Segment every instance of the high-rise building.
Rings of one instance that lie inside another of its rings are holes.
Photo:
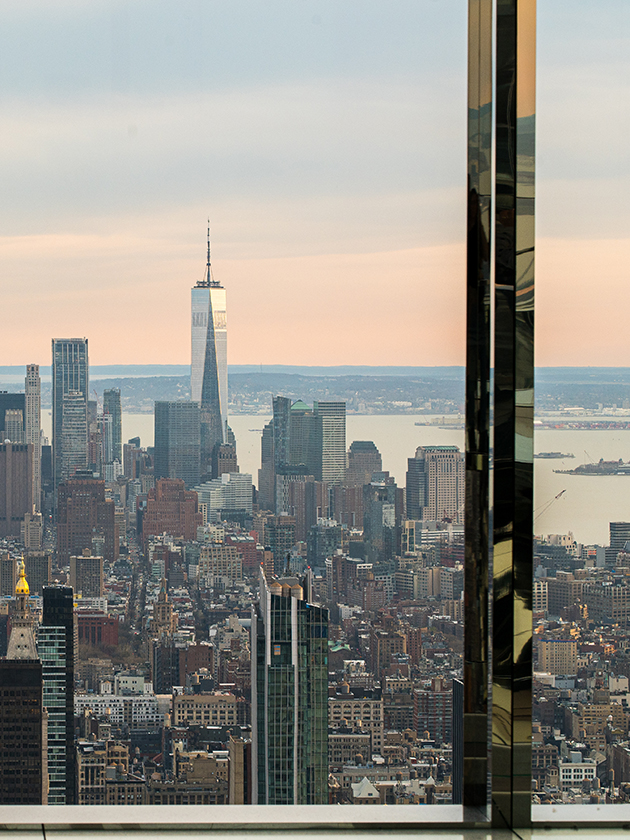
[[[398,489],[393,481],[374,481],[363,487],[363,527],[367,558],[373,563],[391,563],[397,552],[398,538],[400,519],[397,515],[397,501]]]
[[[371,483],[373,474],[382,471],[382,459],[381,454],[375,444],[371,441],[353,441],[348,451],[348,464],[344,483],[348,486],[362,486]]]
[[[233,521],[251,518],[253,493],[252,476],[244,473],[223,473],[220,477],[199,485],[194,488],[198,495],[199,502],[206,505],[206,518],[208,522],[220,521],[226,519]]]
[[[321,480],[329,485],[343,484],[346,470],[346,402],[329,402],[315,401],[313,409],[316,415],[320,418],[321,428]]]
[[[201,474],[212,474],[212,457],[215,446],[227,442],[227,414],[228,392],[227,359],[227,318],[225,289],[214,278],[211,265],[210,248],[210,235],[208,230],[207,262],[205,275],[192,290],[191,301],[191,400],[200,404],[201,436]]]
[[[104,593],[104,569],[102,556],[93,556],[87,548],[80,556],[70,556],[70,584],[75,593],[81,593],[84,598],[101,598]]]
[[[112,461],[117,461],[122,464],[122,417],[120,389],[112,388],[114,389],[105,389],[103,393],[103,415],[111,417]]]
[[[417,448],[414,458],[408,459],[408,468],[406,476],[406,497],[407,519],[431,521],[450,519],[458,524],[463,524],[465,491],[465,474],[463,453],[455,446],[426,446]]]
[[[52,575],[52,560],[51,555],[48,551],[34,550],[28,550],[25,555],[25,565],[29,583],[30,592],[34,595],[42,596],[43,588],[50,584]]]
[[[154,474],[156,479],[163,478],[182,479],[188,489],[199,482],[200,476],[200,410],[198,402],[180,401],[163,402],[157,401],[155,405],[154,412],[155,434],[154,451]]]
[[[115,516],[115,502],[105,498],[105,484],[103,480],[92,478],[91,474],[77,473],[73,478],[60,484],[58,490],[57,521],[57,542],[58,562],[68,563],[72,555],[79,556],[87,549],[92,550],[95,539],[102,542],[104,559],[113,563],[118,557],[119,543],[117,526]]]
[[[23,430],[19,430],[19,440],[14,440],[8,432],[12,431],[15,437],[15,420],[16,416],[15,412],[21,412],[23,420],[26,414],[25,405],[25,394],[12,392],[0,391],[0,428],[1,442],[8,438],[14,442],[23,442]]]
[[[452,713],[453,703],[453,694],[452,681],[437,677],[426,682],[423,687],[414,690],[414,730],[419,733],[428,732],[430,738],[440,745],[451,742],[453,717]]]
[[[43,706],[42,675],[42,666],[37,653],[29,604],[29,588],[25,577],[24,566],[21,562],[19,579],[15,588],[16,605],[6,659],[0,661],[0,805],[13,805],[47,804],[48,780],[46,769],[47,740],[46,733],[46,714]]]
[[[26,369],[25,388],[25,433],[24,442],[33,446],[32,462],[33,502],[36,512],[41,512],[41,380],[39,374],[39,365],[29,364]]]
[[[5,413],[5,439],[17,444],[24,443],[24,412],[20,409],[8,409]]]
[[[178,479],[157,479],[155,488],[149,490],[143,520],[143,537],[145,542],[149,536],[157,536],[165,533],[188,540],[196,540],[197,528],[203,524],[203,518],[199,509],[198,496],[196,492],[186,490],[183,481]]]
[[[295,544],[296,540],[295,537],[296,521],[294,516],[283,515],[268,517],[265,528],[265,539],[268,546],[272,551],[274,559],[274,569],[277,575],[282,573],[286,565],[286,558]]]
[[[20,536],[22,526],[25,514],[33,512],[32,454],[33,448],[30,444],[16,444],[8,442],[0,444],[0,537],[11,536]]]
[[[14,595],[17,583],[17,561],[7,553],[0,556],[0,596],[5,597]]]
[[[252,771],[253,781],[252,802],[256,804],[326,804],[328,800],[328,768],[327,739],[328,735],[327,660],[328,610],[312,602],[310,572],[304,579],[267,577],[261,568],[260,573],[259,602],[252,607]]]
[[[88,386],[89,378],[88,345],[87,338],[52,339],[52,414],[53,482],[55,491],[61,481],[70,478],[77,469],[86,469],[88,462]]]
[[[44,704],[48,711],[49,726],[48,759],[50,782],[50,804],[75,804],[74,698],[74,681],[75,663],[78,652],[76,621],[73,606],[73,589],[66,586],[54,586],[43,588],[43,608],[42,621],[38,633],[38,646],[42,663],[44,688]]]
[[[62,427],[60,439],[60,447],[62,455],[60,475],[60,481],[71,479],[77,471],[84,470],[88,467],[88,429],[87,416],[85,410],[85,401],[83,395],[78,391],[71,390],[63,395],[62,406]],[[99,469],[100,465],[97,460],[95,466]]]

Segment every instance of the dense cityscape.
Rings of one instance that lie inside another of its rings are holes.
[[[52,441],[42,435],[39,365],[27,365],[23,390],[0,393],[0,804],[441,804],[462,802],[464,455],[456,445],[420,446],[409,454],[404,487],[397,485],[373,440],[346,441],[347,401],[277,394],[271,400],[272,419],[263,428],[258,475],[239,472],[238,443],[229,425],[226,292],[214,278],[208,252],[205,278],[192,289],[192,359],[190,389],[180,399],[154,401],[154,446],[122,438],[123,394],[113,386],[91,400],[87,338],[52,339]],[[535,539],[533,797],[537,803],[630,801],[629,620],[630,522],[611,522],[609,546],[580,546],[570,534]]]

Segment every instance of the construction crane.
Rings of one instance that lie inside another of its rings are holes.
[[[563,489],[555,496],[553,498],[537,508],[534,512],[534,522],[536,522],[538,518],[547,512],[555,502],[560,498],[566,493],[566,489]]]

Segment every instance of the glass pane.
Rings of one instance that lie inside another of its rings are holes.
[[[628,300],[625,266],[630,254],[627,231],[629,175],[625,138],[629,125],[627,111],[616,104],[627,97],[629,16],[627,6],[613,0],[594,7],[587,3],[539,3],[538,218],[537,375],[535,453],[534,697],[533,802],[545,804],[626,803],[630,777],[627,762],[628,638],[626,541],[630,535],[630,467],[630,389],[627,346],[613,326]],[[535,819],[547,819],[552,808],[534,808]]]
[[[465,281],[466,13],[456,0],[257,2],[116,2],[89,4],[9,4],[2,10],[2,90],[10,115],[5,125],[2,351],[8,366],[0,371],[1,455],[22,478],[20,507],[1,520],[3,630],[12,614],[1,692],[7,733],[27,702],[33,707],[27,769],[19,771],[18,741],[7,739],[3,802],[94,805],[265,804],[461,804],[463,602]],[[24,359],[40,365],[24,384]],[[25,654],[34,635],[37,659]]]

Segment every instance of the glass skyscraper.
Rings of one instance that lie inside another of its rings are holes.
[[[67,781],[66,777],[67,759],[67,730],[65,694],[66,686],[66,663],[67,657],[65,628],[60,626],[40,626],[37,632],[37,648],[42,666],[43,690],[43,705],[48,715],[47,738],[47,757],[49,781],[48,804],[64,805],[68,802],[66,793]]]
[[[87,414],[89,371],[88,362],[88,342],[86,338],[52,339],[52,414],[53,478],[55,491],[59,482],[72,476],[77,469],[86,469],[88,461],[88,427]]]
[[[181,401],[155,402],[154,413],[155,426],[154,447],[154,473],[156,478],[178,478],[183,480],[188,488],[198,484],[200,476],[200,411],[198,402]]]
[[[111,434],[112,439],[111,444],[111,449],[112,461],[119,461],[122,465],[122,418],[120,389],[116,388],[105,389],[103,393],[103,412],[105,416],[110,416],[112,425]]]
[[[267,575],[260,568],[259,601],[252,609],[252,746],[253,802],[259,804],[328,804],[328,669],[327,662],[328,610],[311,602],[311,583],[310,572],[301,581],[294,577],[277,579]]]
[[[200,403],[201,419],[201,473],[212,473],[212,455],[215,447],[227,441],[227,412],[228,390],[227,365],[227,318],[225,289],[214,279],[210,259],[210,241],[208,236],[207,264],[204,279],[198,282],[191,292],[191,401]]]
[[[48,712],[48,764],[50,780],[49,797],[50,804],[75,804],[74,709],[74,682],[75,658],[78,652],[76,625],[73,607],[73,589],[64,585],[43,588],[43,606],[42,623],[38,629],[37,636],[38,651],[42,664],[44,706]]]

